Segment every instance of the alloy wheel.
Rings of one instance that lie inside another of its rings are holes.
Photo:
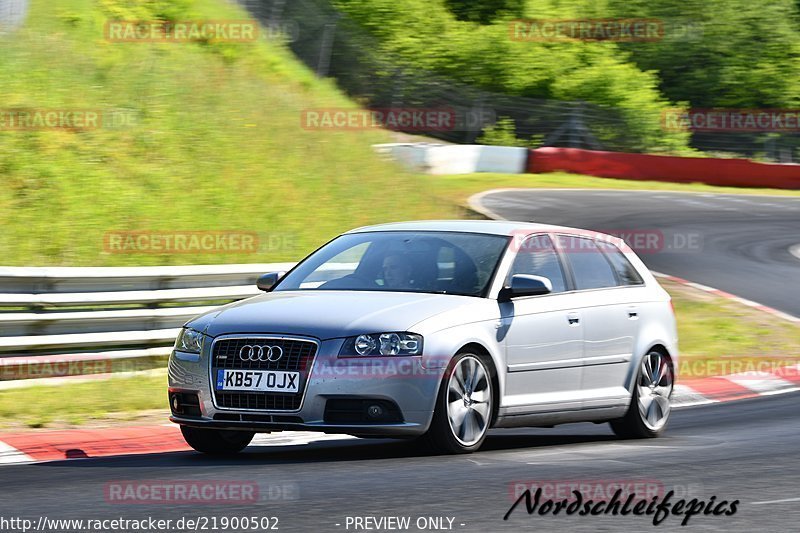
[[[464,446],[471,446],[481,440],[489,425],[492,412],[492,405],[491,380],[483,362],[475,356],[467,355],[457,362],[448,380],[447,400],[447,411],[450,428],[457,441]]]
[[[667,358],[658,352],[652,352],[643,358],[641,365],[638,387],[638,407],[641,420],[647,428],[653,431],[659,431],[666,423],[669,417],[671,407],[670,402],[674,384],[674,376],[672,368]]]

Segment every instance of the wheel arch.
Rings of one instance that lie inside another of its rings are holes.
[[[674,356],[667,347],[666,343],[659,341],[652,341],[646,348],[635,355],[632,359],[626,379],[626,388],[631,391],[634,384],[641,361],[646,355],[654,351],[658,352],[667,357],[672,365],[673,369],[673,383],[676,381],[677,375],[676,361]]]
[[[489,350],[479,342],[472,341],[465,344],[457,350],[455,355],[462,353],[471,353],[480,356],[489,366],[492,382],[492,399],[493,403],[492,410],[492,419],[489,427],[493,427],[498,417],[500,401],[500,388],[498,371],[497,366]]]

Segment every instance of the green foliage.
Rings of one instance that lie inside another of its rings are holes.
[[[495,124],[485,128],[477,140],[478,143],[487,145],[504,146],[520,146],[520,141],[516,135],[516,129],[513,119],[506,117],[499,117]]]
[[[537,148],[542,141],[542,136],[536,136],[530,140],[518,139],[514,120],[508,117],[499,117],[497,121],[492,125],[485,128],[477,140],[479,144],[499,146],[507,146]]]
[[[641,69],[658,71],[660,90],[673,101],[685,101],[698,108],[723,107],[749,108],[768,107],[796,107],[800,102],[800,17],[797,4],[792,0],[772,0],[768,3],[744,0],[609,0],[608,7],[612,16],[631,16],[657,18],[665,23],[665,39],[656,43],[631,43],[620,46],[631,53],[631,58]]]
[[[380,40],[380,54],[417,71],[429,71],[485,89],[513,95],[574,101],[578,100],[613,109],[624,120],[624,127],[611,123],[592,132],[602,141],[623,131],[637,142],[629,147],[639,150],[692,154],[686,147],[689,137],[686,133],[664,132],[661,126],[661,113],[668,108],[796,108],[800,103],[800,14],[797,0],[777,0],[764,3],[742,0],[542,0],[471,2],[464,0],[332,0],[335,5]],[[647,18],[659,20],[665,29],[662,40],[640,42],[520,41],[510,37],[509,20],[520,16],[533,19]]]
[[[512,14],[505,14],[486,26],[459,20],[447,9],[444,0],[334,0],[335,5],[379,40],[379,54],[416,71],[427,71],[488,90],[527,97],[576,101],[580,100],[616,111],[624,120],[623,132],[638,141],[636,148],[647,151],[680,152],[687,150],[688,133],[663,131],[660,123],[663,110],[679,107],[661,95],[657,73],[640,70],[616,42],[544,42],[512,39],[509,24]],[[602,4],[579,1],[545,0],[525,3],[523,14],[528,18],[574,18],[601,17],[609,12]],[[619,134],[619,126],[609,123],[606,134],[610,137]]]

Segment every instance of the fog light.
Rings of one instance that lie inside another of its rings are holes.
[[[172,408],[173,412],[180,413],[180,405],[179,396],[176,394],[172,396]]]
[[[370,418],[374,419],[378,419],[384,416],[384,409],[382,406],[375,404],[369,406],[367,410],[367,414]]]

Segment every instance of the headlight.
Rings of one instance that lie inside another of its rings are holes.
[[[199,354],[202,349],[205,337],[204,333],[188,328],[183,328],[177,338],[175,345],[175,350],[185,352]]]
[[[422,354],[423,339],[420,335],[402,332],[391,332],[375,334],[365,334],[345,339],[339,357],[381,356],[410,356]]]

